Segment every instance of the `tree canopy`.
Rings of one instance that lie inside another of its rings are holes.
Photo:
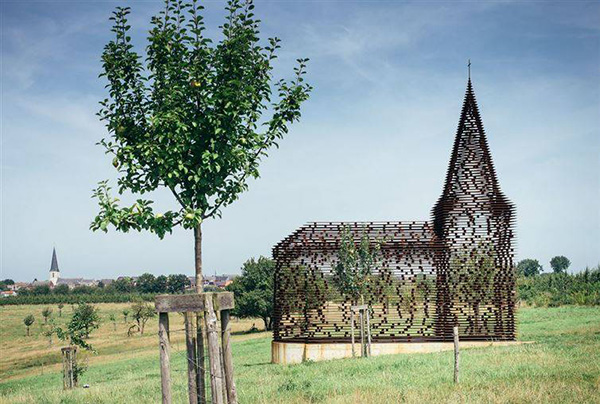
[[[535,276],[539,274],[543,269],[538,260],[532,259],[522,259],[517,265],[517,273],[522,276],[529,277]]]
[[[253,257],[243,264],[241,276],[237,277],[226,289],[235,293],[235,308],[232,313],[240,318],[251,317],[259,317],[264,321],[265,329],[270,330],[272,325],[273,297],[273,287],[275,263],[271,259],[261,256],[256,261]]]
[[[567,270],[571,263],[569,259],[567,257],[563,256],[556,256],[551,259],[550,263],[551,267],[555,273],[563,273]]]
[[[298,59],[294,80],[273,81],[272,72],[280,42],[279,38],[270,38],[264,46],[259,37],[259,20],[255,18],[253,1],[228,0],[226,22],[221,26],[222,38],[216,43],[206,36],[201,4],[196,1],[167,0],[163,11],[152,18],[145,60],[134,48],[130,34],[129,7],[118,7],[112,16],[115,38],[106,45],[102,56],[103,68],[102,77],[106,78],[109,97],[101,102],[100,119],[105,122],[110,137],[99,142],[112,157],[118,174],[118,193],[144,194],[162,187],[171,191],[180,208],[155,214],[152,200],[139,199],[130,207],[120,207],[118,198],[110,197],[108,181],[101,182],[93,195],[99,202],[100,212],[91,224],[91,229],[106,231],[112,224],[118,231],[148,230],[162,237],[176,225],[194,229],[206,218],[220,216],[222,208],[236,200],[247,187],[247,178],[258,178],[260,161],[288,130],[288,125],[300,118],[300,106],[308,97],[311,87],[304,82],[306,59]]]

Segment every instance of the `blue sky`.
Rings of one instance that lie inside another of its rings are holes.
[[[567,255],[574,271],[600,262],[600,2],[491,2],[257,1],[256,13],[263,21],[264,38],[275,35],[284,40],[275,74],[289,78],[295,58],[310,57],[308,79],[315,89],[303,112],[303,117],[261,167],[261,179],[250,183],[250,190],[223,212],[223,218],[205,222],[204,262],[207,273],[237,273],[242,263],[251,256],[269,255],[273,245],[303,223],[316,220],[427,220],[442,187],[466,85],[466,60],[471,58],[473,81],[501,187],[517,208],[517,258],[537,258],[548,271],[551,256]],[[63,277],[112,277],[123,275],[193,272],[193,239],[190,231],[178,230],[161,242],[152,234],[93,233],[87,229],[97,209],[90,192],[101,179],[115,179],[115,171],[97,143],[106,133],[95,115],[104,96],[104,82],[98,78],[102,48],[111,39],[109,15],[120,2],[3,1],[2,6],[2,206],[1,277],[28,281],[48,276],[52,247],[56,246]],[[144,46],[150,17],[163,6],[160,2],[131,2],[133,33],[137,46]],[[210,33],[216,38],[223,14],[222,2],[208,2],[206,13]],[[170,195],[158,192],[154,197],[159,207],[173,207]]]

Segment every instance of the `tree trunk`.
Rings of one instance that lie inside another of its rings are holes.
[[[269,326],[269,322],[268,317],[263,317],[262,319],[264,323],[265,329],[265,331],[268,331],[270,329]]]
[[[203,293],[203,286],[202,263],[202,234],[201,223],[194,229],[195,247],[195,278],[196,284],[195,288],[197,293]]]
[[[26,327],[27,331],[26,335],[29,336],[30,336],[29,326]]]

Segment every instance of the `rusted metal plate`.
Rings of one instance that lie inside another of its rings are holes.
[[[205,305],[205,298],[212,298],[215,306],[215,310],[228,310],[234,308],[234,296],[232,292],[210,292],[210,293],[175,295],[159,295],[155,297],[155,307],[158,312],[199,312],[204,311]]]

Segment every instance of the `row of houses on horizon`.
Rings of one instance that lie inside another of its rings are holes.
[[[7,290],[0,292],[1,297],[17,296],[19,289],[29,289],[38,286],[48,286],[51,290],[60,285],[66,285],[71,289],[82,286],[107,286],[116,280],[121,280],[127,278],[131,279],[135,284],[139,276],[120,276],[115,279],[109,278],[98,279],[84,278],[65,278],[61,277],[56,251],[57,250],[53,249],[48,280],[41,280],[35,279],[31,282],[15,282],[14,284],[6,285]],[[223,288],[229,285],[233,281],[234,275],[215,275],[208,275],[203,278],[203,283],[204,287],[214,287]],[[194,276],[189,276],[190,284],[189,289],[195,289],[196,280]]]

